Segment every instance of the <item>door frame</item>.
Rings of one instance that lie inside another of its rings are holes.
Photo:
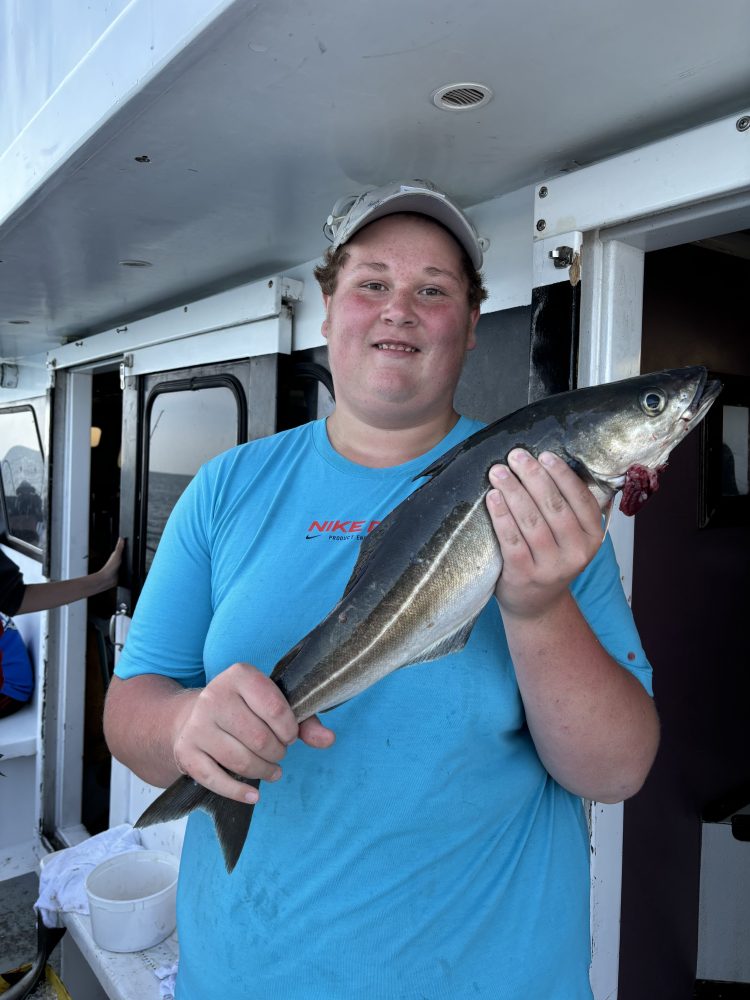
[[[708,202],[685,204],[676,209],[582,234],[582,285],[578,367],[578,385],[587,386],[640,374],[644,269],[645,253],[746,228],[750,225],[750,189],[742,195],[734,194]],[[624,806],[590,803],[591,869],[590,901],[592,954],[591,982],[595,1000],[616,1000],[618,992]],[[633,582],[634,520],[615,512],[609,526],[627,599],[631,603]]]
[[[127,393],[128,381],[148,372],[246,358],[257,373],[256,388],[259,394],[266,393],[261,375],[265,357],[291,352],[293,303],[302,299],[303,283],[278,274],[265,279],[62,346],[47,356],[47,367],[55,385],[51,432],[53,464],[50,527],[51,576],[58,579],[88,574],[90,483],[90,437],[93,373],[119,367],[123,392],[123,422],[138,403],[136,392]],[[41,782],[41,828],[46,839],[56,847],[73,846],[89,836],[81,822],[85,691],[86,603],[78,602],[49,613],[47,685],[44,709],[44,757]],[[272,425],[260,420],[253,428],[253,437],[268,433]],[[138,455],[123,455],[123,468],[137,469]],[[275,422],[275,397],[271,420]]]

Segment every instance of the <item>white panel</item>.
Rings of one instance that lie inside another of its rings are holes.
[[[0,91],[4,99],[4,112],[0,119],[0,151],[4,150],[31,120],[127,5],[131,0],[87,0],[86,16],[72,17],[70,7],[59,4],[56,0],[23,0],[23,3],[4,3],[4,31],[0,31]]]
[[[644,253],[640,250],[615,240],[603,243],[597,234],[586,234],[583,251],[583,272],[579,356],[579,385],[586,386],[627,378],[640,373]],[[631,602],[634,522],[632,517],[624,517],[617,509],[611,519],[610,530],[627,599]]]
[[[619,964],[619,916],[622,874],[623,804],[606,805],[598,803],[590,803],[591,866],[591,901],[590,905],[592,945],[592,959],[590,971],[590,980],[595,1000],[614,1000],[617,995]]]
[[[237,359],[280,353],[288,354],[291,350],[292,324],[290,315],[282,315],[275,318],[247,324],[226,330],[137,350],[132,355],[132,364],[128,370],[128,375],[138,375]]]
[[[190,351],[188,339],[210,333],[217,352],[221,351],[223,342],[218,333],[237,330],[237,337],[245,346],[238,356],[250,356],[287,350],[291,335],[290,329],[281,325],[274,341],[271,327],[259,327],[248,336],[247,325],[271,318],[290,319],[285,300],[295,301],[303,296],[303,284],[280,274],[272,276],[219,294],[188,302],[178,307],[60,347],[48,355],[47,363],[51,369],[79,368],[107,358],[183,339]],[[255,350],[255,336],[263,350]],[[221,360],[217,353],[207,360]],[[274,343],[279,346],[265,350]],[[180,366],[190,363],[180,360]]]
[[[139,778],[128,768],[113,757],[110,784],[109,826],[114,827],[123,823],[134,824],[145,809],[163,791]],[[179,820],[156,825],[141,830],[141,842],[149,849],[165,850],[180,857],[187,818]],[[115,665],[117,665],[132,619],[124,614],[117,614],[115,618]]]
[[[18,616],[15,621],[29,653],[35,672],[35,690],[29,705],[0,723],[0,752],[7,756],[22,755],[30,757],[22,766],[0,765],[0,771],[6,772],[6,778],[0,780],[0,841],[4,842],[3,856],[0,863],[7,865],[7,878],[14,867],[15,875],[30,870],[29,861],[39,849],[39,834],[41,814],[41,798],[39,791],[43,782],[44,747],[41,738],[45,672],[48,656],[48,613],[43,612]],[[7,554],[19,567],[27,584],[44,582],[41,563],[13,549],[7,549]],[[8,849],[11,833],[2,817],[10,817],[24,825],[23,841]]]
[[[639,373],[642,315],[643,252],[616,241],[603,243],[596,232],[584,237],[582,268],[582,292],[578,376],[580,386],[597,384],[631,376]],[[590,973],[595,1000],[614,1000],[617,995],[619,964],[620,909],[622,870],[622,834],[623,810],[621,805],[607,806],[594,803],[592,807],[591,838],[592,862],[591,899],[592,964]],[[626,597],[630,602],[632,589],[633,520],[615,512],[610,528]]]
[[[602,242],[597,232],[584,237],[582,267],[582,293],[579,356],[579,385],[589,385],[626,378],[639,373],[642,317],[643,252],[618,241]]]
[[[27,358],[22,364],[0,365],[0,404],[9,404],[35,397],[45,395],[50,379],[45,357],[41,354],[37,359]]]
[[[490,245],[484,256],[483,274],[490,298],[483,304],[483,312],[492,312],[530,304],[532,285],[532,244],[530,235],[533,223],[534,189],[528,186],[467,209],[466,213],[482,236],[490,239]]]
[[[747,190],[750,179],[750,130],[740,133],[736,126],[737,119],[748,110],[739,108],[736,114],[718,121],[630,151],[626,153],[542,182],[536,189],[533,238],[546,238],[572,229],[585,232],[665,211],[687,203],[705,201]],[[543,187],[548,191],[544,199],[538,196]]]
[[[179,952],[176,931],[161,943],[148,950],[131,953],[115,953],[99,948],[93,940],[90,916],[67,912],[64,919],[69,933],[62,940],[62,976],[66,986],[76,1000],[160,1000],[160,982],[155,973],[157,969],[172,966],[178,959]]]
[[[306,293],[301,301],[295,305],[294,314],[293,349],[297,351],[325,345],[326,341],[321,332],[321,326],[325,315],[320,288],[313,274],[313,268],[319,263],[321,259],[314,259],[287,272],[289,276],[305,284]]]
[[[28,124],[0,156],[0,222],[4,221],[36,189],[94,132],[119,110],[126,101],[145,86],[177,53],[197,37],[212,21],[233,4],[233,0],[183,0],[179,3],[156,3],[152,0],[131,0],[120,15],[61,82]],[[12,37],[12,22],[8,33]]]
[[[78,601],[51,612],[59,624],[58,661],[49,667],[59,672],[58,728],[56,734],[57,784],[55,794],[55,818],[57,826],[70,827],[80,824],[82,799],[82,770],[85,688],[86,601]],[[66,396],[65,423],[62,440],[62,453],[67,459],[61,464],[62,478],[59,505],[59,521],[52,529],[57,535],[56,550],[59,554],[59,579],[68,579],[88,574],[88,531],[90,464],[91,376],[78,374],[71,377],[71,390]]]
[[[729,824],[715,823],[703,823],[702,830],[697,977],[703,979],[742,983],[750,983],[750,843],[738,841],[734,838]]]

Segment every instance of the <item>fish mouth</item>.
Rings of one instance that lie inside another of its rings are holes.
[[[649,467],[657,471],[666,466],[670,453],[678,442],[685,438],[696,425],[702,421],[720,393],[723,387],[721,381],[714,379],[709,380],[707,371],[704,367],[700,373],[692,399],[678,419],[674,432],[666,438],[664,450]]]
[[[708,372],[704,369],[692,400],[680,418],[688,426],[682,431],[685,435],[703,419],[723,388],[722,383],[716,379],[708,380]]]

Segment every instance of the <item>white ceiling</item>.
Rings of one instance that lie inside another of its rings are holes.
[[[185,50],[86,141],[62,169],[0,228],[0,358],[28,355],[205,294],[317,257],[325,246],[321,226],[334,200],[343,193],[401,177],[430,177],[468,206],[680,130],[741,111],[750,94],[750,2],[730,0],[714,5],[697,0],[566,0],[462,0],[380,0],[370,3],[336,0],[239,0],[208,34]],[[447,113],[433,107],[430,96],[441,84],[480,81],[494,90],[494,100],[479,111]],[[132,258],[150,261],[150,268],[129,269],[117,262]]]

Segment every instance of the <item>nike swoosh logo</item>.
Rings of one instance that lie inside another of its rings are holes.
[[[308,540],[313,538],[320,537],[320,534],[316,534],[314,535],[306,535],[306,539]]]

